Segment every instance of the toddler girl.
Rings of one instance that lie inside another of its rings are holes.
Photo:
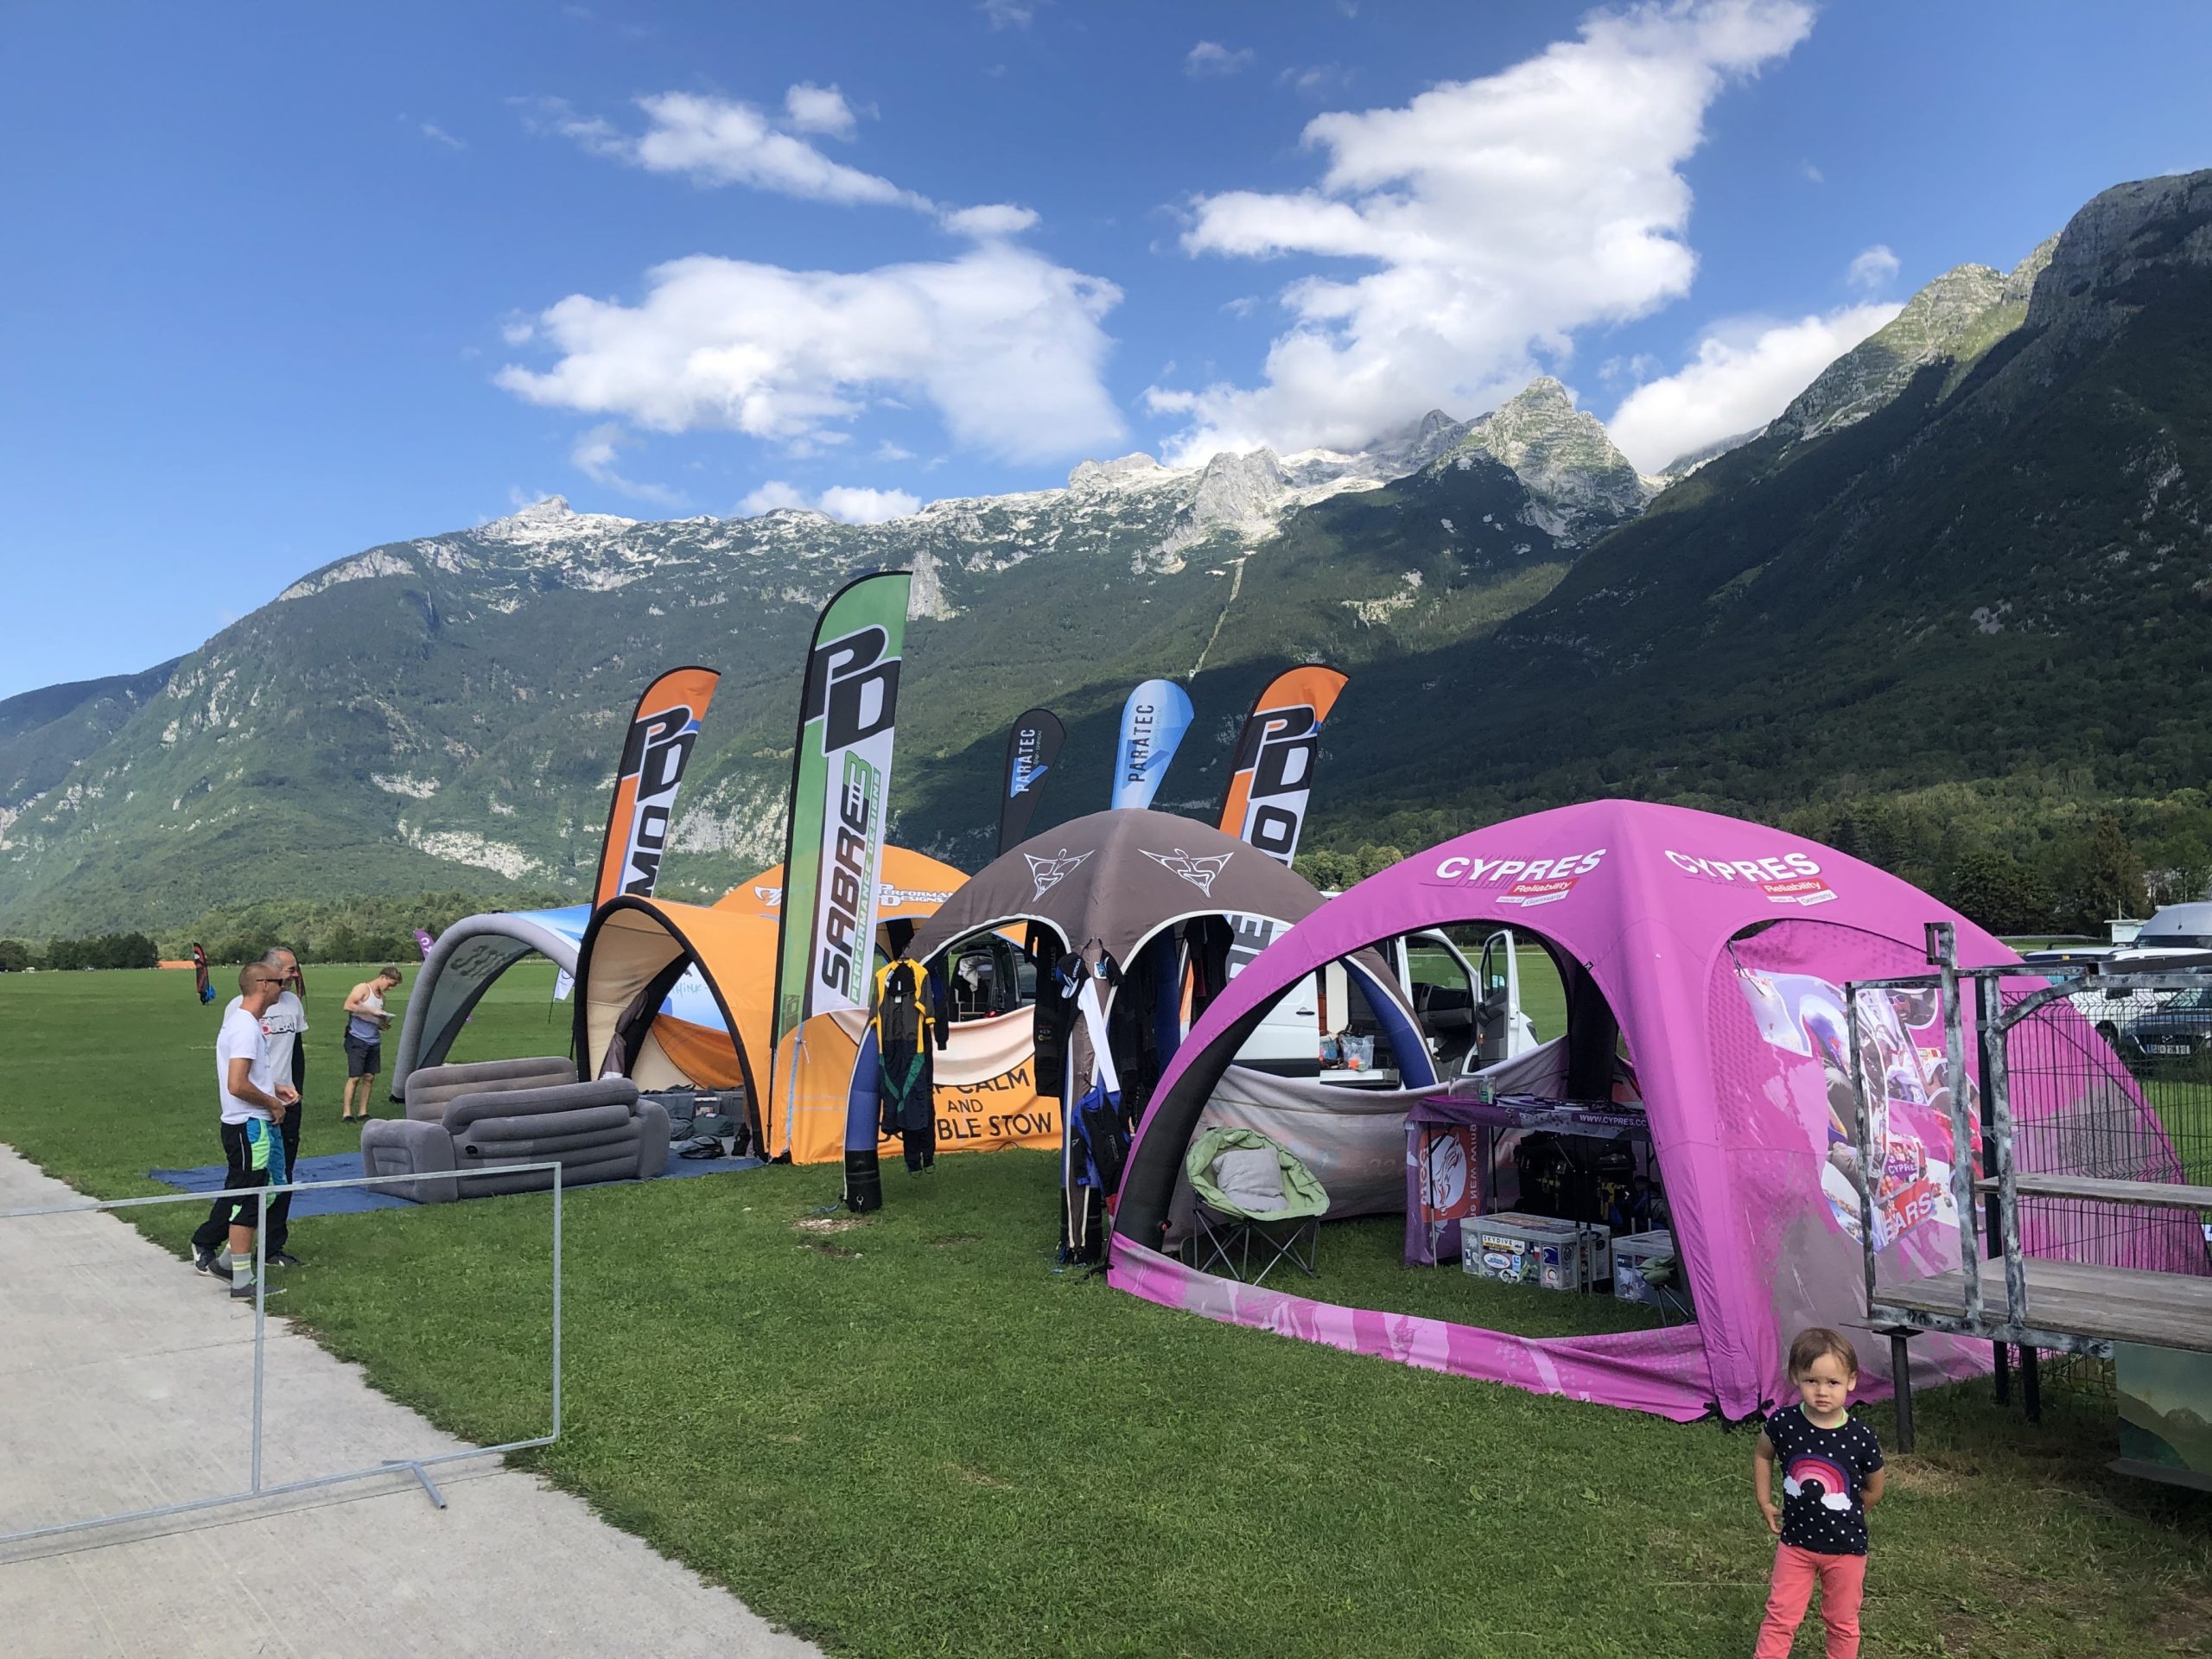
[[[1858,1383],[1858,1358],[1851,1343],[1834,1330],[1817,1326],[1802,1332],[1790,1344],[1788,1371],[1802,1402],[1768,1416],[1755,1450],[1754,1478],[1758,1503],[1779,1544],[1754,1659],[1788,1659],[1796,1630],[1805,1615],[1815,1579],[1821,1585],[1827,1659],[1854,1659],[1859,1649],[1859,1613],[1869,1543],[1865,1516],[1884,1491],[1883,1455],[1872,1429],[1849,1417],[1846,1402]],[[1784,1476],[1779,1505],[1771,1489],[1777,1461]]]

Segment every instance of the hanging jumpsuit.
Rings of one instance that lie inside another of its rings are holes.
[[[901,1138],[907,1168],[912,1172],[933,1165],[936,1133],[932,1049],[944,1050],[949,1037],[935,1002],[939,992],[923,964],[904,957],[889,963],[876,973],[874,1023],[878,1046],[878,1095],[880,1133]]]

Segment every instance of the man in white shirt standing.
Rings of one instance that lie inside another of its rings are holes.
[[[308,1027],[303,1005],[302,976],[295,952],[279,945],[264,953],[259,963],[277,975],[281,994],[259,1019],[268,1045],[270,1074],[277,1082],[289,1084],[296,1097],[304,1096],[306,1049],[302,1039]],[[288,1251],[289,1217],[292,1194],[286,1192],[268,1200],[264,1260],[272,1266],[301,1266],[303,1262]],[[288,1180],[296,1180],[303,1110],[283,1113],[278,1125]],[[242,1006],[242,998],[233,998],[226,1009],[226,1018]]]
[[[277,1123],[299,1098],[289,1084],[276,1082],[261,1020],[283,991],[277,970],[257,962],[240,970],[238,1001],[226,1012],[217,1045],[217,1077],[226,1190],[267,1185],[272,1164],[283,1168]],[[259,1199],[224,1198],[215,1200],[207,1220],[193,1236],[196,1270],[231,1280],[233,1300],[253,1298],[253,1236]],[[231,1259],[226,1264],[218,1260],[219,1247],[227,1241]]]

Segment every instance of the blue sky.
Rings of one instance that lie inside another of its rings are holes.
[[[316,565],[378,542],[467,526],[556,491],[582,508],[654,518],[804,503],[863,517],[942,497],[1056,484],[1084,456],[1141,448],[1191,459],[1216,446],[1346,444],[1435,404],[1469,416],[1541,371],[1563,378],[1642,465],[1761,418],[1921,283],[1963,261],[2008,266],[2110,183],[2212,163],[2212,7],[1754,1],[1643,10],[1501,3],[1102,4],[1036,0],[837,5],[388,3],[374,7],[16,4],[0,16],[11,90],[0,112],[0,470],[10,626],[0,691],[142,667],[188,648]]]

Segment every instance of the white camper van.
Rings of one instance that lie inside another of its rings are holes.
[[[1511,931],[1501,929],[1486,939],[1478,963],[1471,963],[1459,946],[1440,931],[1428,931],[1395,938],[1377,946],[1412,996],[1440,1076],[1471,1071],[1533,1050],[1538,1040],[1520,1005],[1518,966]],[[1356,1087],[1391,1088],[1400,1084],[1400,1069],[1358,982],[1334,963],[1301,981],[1282,997],[1237,1055],[1237,1065],[1279,1076],[1313,1077]]]

